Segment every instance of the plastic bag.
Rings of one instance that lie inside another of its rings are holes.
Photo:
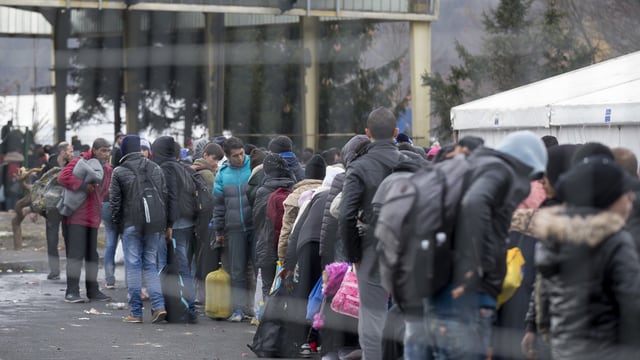
[[[356,274],[351,267],[345,275],[343,280],[338,290],[331,303],[331,309],[338,313],[352,317],[358,318],[359,305],[360,305],[359,299],[358,284]]]

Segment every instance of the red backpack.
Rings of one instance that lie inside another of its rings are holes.
[[[289,195],[292,191],[290,188],[282,187],[277,189],[268,196],[267,203],[266,213],[271,225],[273,232],[274,236],[272,240],[272,245],[277,247],[278,241],[279,240],[284,212],[284,202]]]

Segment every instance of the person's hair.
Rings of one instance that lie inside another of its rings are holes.
[[[221,146],[215,143],[211,142],[204,147],[203,154],[211,155],[215,156],[217,160],[221,160],[224,156],[224,152]]]
[[[231,150],[240,149],[240,148],[244,149],[244,144],[242,140],[236,137],[231,137],[227,139],[226,139],[223,144],[223,149],[226,156],[230,156]]]
[[[551,135],[546,135],[541,138],[546,148],[548,148],[552,146],[558,145],[559,143],[556,137]]]
[[[638,177],[638,162],[637,158],[634,153],[630,150],[626,148],[620,147],[615,148],[611,149],[614,155],[615,162],[619,164],[628,174],[634,177]]]
[[[367,127],[372,138],[376,140],[381,139],[388,139],[393,138],[396,125],[396,119],[391,111],[383,107],[379,107],[371,112],[367,120]]]
[[[58,154],[60,154],[64,152],[66,152],[67,148],[70,144],[65,141],[61,142],[57,145],[57,150]]]
[[[111,145],[106,139],[102,138],[96,138],[93,143],[92,147],[93,149],[97,149],[105,147],[111,147]],[[85,150],[88,151],[88,150],[89,149]]]
[[[332,165],[336,163],[336,161],[335,157],[339,154],[339,150],[335,147],[326,150],[322,152],[321,156],[323,157],[327,165],[328,166]]]

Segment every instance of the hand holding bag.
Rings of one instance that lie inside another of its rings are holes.
[[[358,287],[357,277],[352,266],[351,266],[346,273],[340,286],[331,303],[331,309],[336,312],[345,315],[355,318],[358,318],[359,304],[360,306]]]

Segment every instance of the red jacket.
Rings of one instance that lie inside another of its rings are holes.
[[[107,163],[103,165],[104,173],[104,177],[101,185],[96,186],[96,191],[88,194],[86,199],[82,205],[72,214],[68,217],[64,217],[64,223],[84,226],[99,229],[101,218],[100,219],[102,199],[107,198],[110,185],[112,170],[110,165]],[[73,169],[80,158],[75,158],[68,163],[61,171],[58,177],[59,184],[68,189],[76,191],[83,185],[83,181],[73,175]],[[92,158],[92,152],[81,153],[81,156],[88,160]]]

